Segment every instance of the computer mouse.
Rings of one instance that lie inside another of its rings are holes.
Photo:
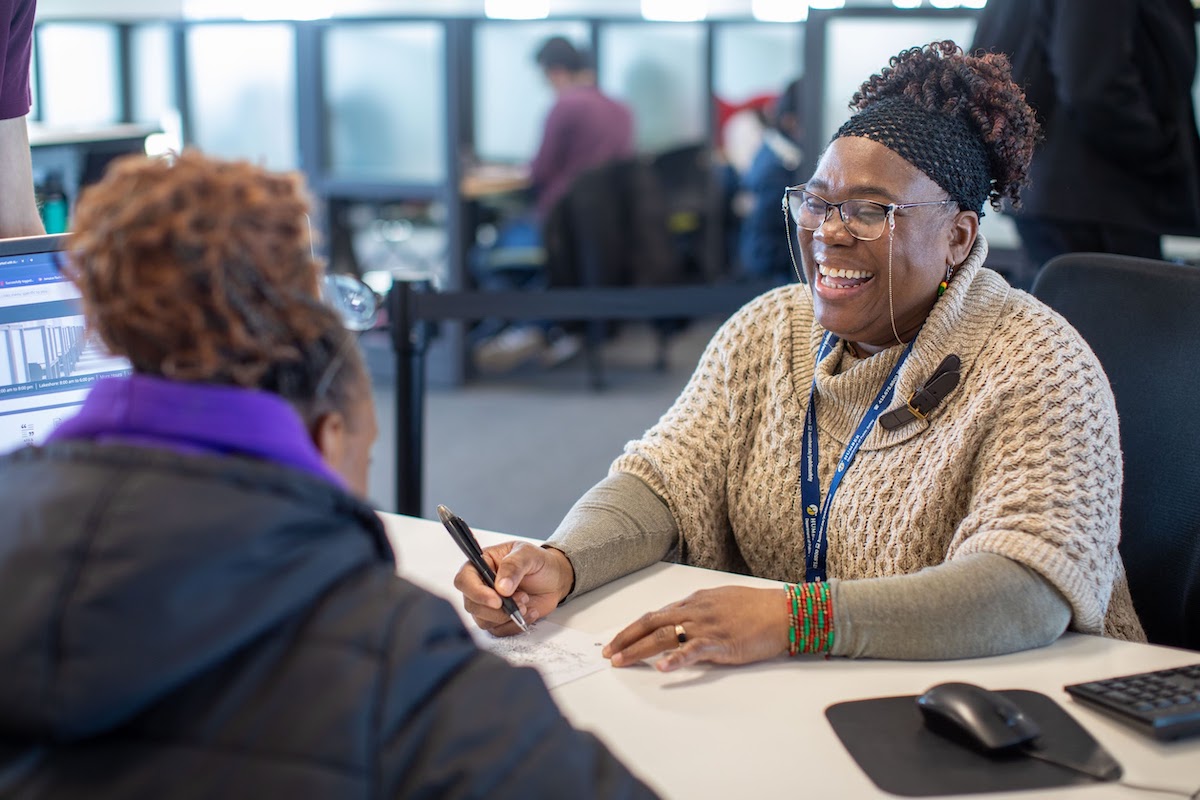
[[[955,741],[986,753],[1008,750],[1031,741],[1040,735],[1040,729],[1036,722],[1015,703],[1003,694],[976,685],[964,683],[943,683],[933,687],[917,698],[916,702],[930,730]]]

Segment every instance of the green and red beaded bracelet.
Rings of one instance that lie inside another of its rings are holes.
[[[826,653],[832,650],[834,635],[831,593],[827,582],[819,581],[799,584],[785,584],[789,608],[788,652],[791,657],[801,653]]]

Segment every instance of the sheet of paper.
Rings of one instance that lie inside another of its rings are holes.
[[[551,689],[608,667],[610,663],[600,654],[607,637],[566,628],[543,619],[535,624],[528,633],[505,637],[496,637],[475,627],[474,636],[480,646],[516,665],[534,667],[540,672],[547,686]]]

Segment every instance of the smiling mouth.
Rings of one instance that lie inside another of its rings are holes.
[[[829,268],[822,264],[818,264],[819,282],[828,288],[843,289],[854,288],[865,284],[874,278],[874,274],[865,271]]]

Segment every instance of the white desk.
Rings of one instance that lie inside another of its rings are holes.
[[[1115,755],[1125,769],[1125,781],[1193,790],[1200,785],[1200,739],[1160,744],[1071,701],[1061,687],[1065,684],[1200,662],[1200,653],[1069,634],[1048,648],[994,658],[941,662],[860,661],[806,657],[738,667],[701,666],[666,675],[648,667],[609,668],[557,688],[552,694],[575,726],[594,732],[643,779],[668,798],[759,797],[817,797],[830,798],[893,797],[878,790],[849,756],[824,717],[824,709],[835,702],[881,696],[920,694],[934,684],[957,679],[995,689],[1025,688],[1051,695]],[[769,581],[669,564],[658,564],[577,599],[556,611],[551,619],[564,626],[594,634],[602,641],[639,616],[699,589],[731,584],[776,585]],[[382,514],[403,576],[462,607],[451,580],[464,560],[439,522]],[[1053,791],[971,795],[977,798],[1089,798],[1166,797],[1108,784],[1077,786]],[[483,546],[508,538],[477,530]]]

